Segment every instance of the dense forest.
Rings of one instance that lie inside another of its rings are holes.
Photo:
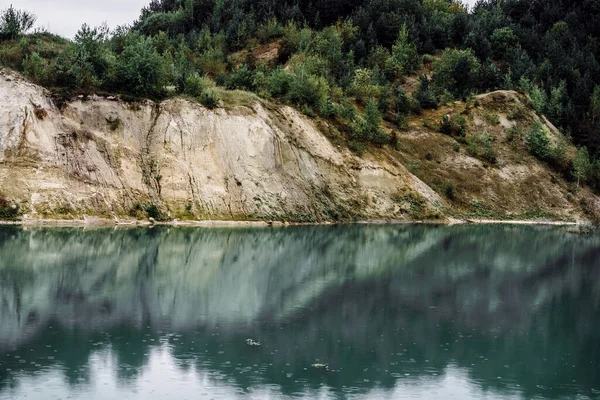
[[[562,169],[572,179],[600,188],[600,2],[596,0],[481,0],[471,9],[455,0],[159,0],[152,0],[133,24],[115,29],[83,25],[72,42],[43,31],[30,33],[35,21],[34,14],[9,8],[0,17],[0,63],[23,72],[33,80],[56,91],[71,93],[103,92],[158,99],[174,96],[193,97],[208,107],[217,107],[223,89],[254,92],[262,98],[292,104],[308,115],[335,121],[353,149],[359,152],[367,145],[383,145],[395,141],[381,126],[383,119],[402,128],[408,116],[457,100],[469,101],[476,94],[499,89],[517,90],[527,94],[532,106],[556,125],[580,147],[579,156],[566,162],[539,132],[529,135],[531,150],[539,158]],[[447,130],[460,129],[461,120],[444,121]],[[414,90],[408,92],[404,85],[410,76],[418,83]]]

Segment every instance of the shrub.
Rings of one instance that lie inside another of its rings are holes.
[[[426,75],[421,74],[419,78],[420,83],[417,89],[413,95],[414,99],[418,102],[421,108],[426,109],[437,109],[438,105],[438,102],[435,95],[431,89],[429,80]]]
[[[525,119],[527,115],[527,111],[525,106],[522,103],[518,102],[507,115],[507,119],[511,121],[519,121]]]
[[[365,142],[371,142],[377,145],[381,145],[389,143],[390,139],[389,135],[382,130],[380,126],[382,121],[381,113],[379,112],[376,100],[372,98],[367,101],[364,114],[360,117],[357,118],[351,126],[351,135],[355,140]]]
[[[358,141],[352,141],[349,146],[350,150],[357,154],[358,156],[362,156],[366,151],[366,148],[364,144]]]
[[[308,74],[301,71],[292,74],[289,82],[289,86],[286,98],[297,105],[304,105],[320,109],[327,99],[328,98],[329,86],[327,82],[324,78]]]
[[[513,143],[521,140],[523,133],[523,129],[519,126],[513,126],[507,130],[506,138],[508,142],[513,142]]]
[[[254,72],[250,69],[248,65],[242,64],[240,67],[234,70],[230,73],[229,78],[226,85],[228,89],[237,89],[251,91],[255,89],[255,81]]]
[[[0,193],[0,220],[16,220],[20,213],[20,208],[18,204],[8,201],[5,196]]]
[[[527,150],[533,155],[537,158],[543,161],[548,161],[551,157],[551,151],[550,140],[547,132],[547,128],[538,122],[532,125],[529,129],[527,133],[525,138]]]
[[[444,193],[446,197],[450,200],[455,200],[456,196],[454,183],[450,181],[447,181],[444,185]]]
[[[44,59],[36,52],[35,52],[25,58],[23,62],[23,70],[25,74],[36,82],[42,84],[46,84],[48,79],[49,73],[49,67],[48,62]]]
[[[470,155],[484,160],[494,165],[497,161],[497,155],[493,147],[494,138],[486,132],[475,136],[468,139],[468,145],[467,150]]]
[[[439,130],[441,133],[453,136],[464,138],[466,135],[466,130],[467,122],[464,116],[456,114],[451,117],[445,115],[442,119]]]
[[[270,39],[282,36],[284,32],[284,28],[275,17],[270,17],[267,22],[259,26],[256,34],[259,40],[263,43],[267,43]]]
[[[587,148],[584,146],[579,149],[577,156],[573,161],[573,175],[577,180],[577,186],[579,186],[581,182],[587,182],[589,178],[592,171],[592,165]]]
[[[411,99],[404,90],[399,86],[395,88],[395,112],[399,115],[408,115],[412,110]]]
[[[193,97],[200,98],[205,91],[206,90],[215,86],[215,84],[209,77],[205,76],[201,76],[197,73],[193,73],[186,78],[184,84],[184,93],[188,95]]]
[[[220,100],[220,96],[219,93],[216,88],[208,88],[204,90],[200,96],[200,102],[206,107],[210,109],[217,107]]]
[[[379,86],[373,84],[373,78],[372,71],[368,69],[357,69],[355,73],[349,89],[351,94],[353,95],[360,101],[374,97],[379,97],[381,89]]]
[[[121,127],[122,123],[121,119],[117,117],[115,118],[109,117],[105,119],[111,131],[115,131]]]
[[[547,101],[547,97],[546,92],[541,89],[526,78],[522,78],[519,82],[519,88],[528,95],[528,99],[531,105],[537,113],[541,114],[545,112]]]
[[[498,115],[496,114],[488,113],[484,113],[483,116],[484,119],[488,124],[493,125],[498,125],[500,124],[500,120]]]

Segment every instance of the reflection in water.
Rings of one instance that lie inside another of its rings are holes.
[[[600,237],[574,235],[561,228],[494,226],[342,226],[275,229],[197,229],[177,228],[129,229],[42,229],[0,228],[0,399],[60,397],[162,399],[169,395],[179,398],[235,398],[298,397],[454,398],[600,398]],[[260,340],[262,347],[247,346],[246,338]],[[329,371],[310,367],[315,363],[328,363]]]

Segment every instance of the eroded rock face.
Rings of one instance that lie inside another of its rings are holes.
[[[0,170],[0,184],[5,195],[23,205],[30,218],[67,214],[71,215],[94,214],[110,217],[128,215],[140,205],[153,204],[170,217],[212,219],[287,219],[305,221],[350,218],[407,218],[406,212],[397,201],[403,194],[416,190],[432,210],[444,204],[443,199],[398,164],[358,158],[346,149],[334,146],[307,119],[291,108],[271,109],[257,101],[250,107],[210,110],[189,101],[177,99],[158,104],[151,102],[135,105],[99,98],[81,99],[66,105],[62,112],[55,107],[44,90],[6,71],[0,80]]]
[[[508,130],[520,122],[524,130],[534,121],[544,122],[527,106],[516,92],[502,91],[480,96],[477,110],[454,103],[422,117],[440,121],[443,113],[464,113],[469,120],[467,137],[476,137],[485,131],[493,138],[498,160],[494,165],[488,165],[465,149],[453,149],[455,139],[413,121],[406,130],[397,133],[398,148],[372,149],[360,158],[342,146],[335,145],[320,132],[312,121],[292,108],[268,104],[256,99],[240,101],[241,105],[209,110],[196,103],[181,99],[172,99],[159,104],[154,102],[128,103],[114,99],[97,97],[75,99],[59,110],[44,89],[26,81],[15,73],[0,69],[0,201],[21,206],[25,219],[70,219],[91,216],[109,219],[161,217],[177,219],[228,220],[273,220],[303,222],[392,219],[409,220],[455,215],[469,215],[475,204],[499,215],[551,215],[556,219],[586,220],[589,214],[600,214],[600,199],[584,188],[574,197],[567,182],[528,153],[524,144],[513,145],[506,138]],[[449,201],[439,195],[448,181],[456,186],[457,198]],[[546,122],[553,143],[563,139],[561,133]],[[524,115],[520,121],[509,120],[508,111],[518,108]],[[491,126],[483,117],[497,115],[498,123]]]

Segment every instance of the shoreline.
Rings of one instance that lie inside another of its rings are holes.
[[[234,221],[222,220],[160,221],[138,220],[112,220],[88,217],[83,219],[64,220],[54,219],[29,219],[12,221],[0,220],[0,226],[43,227],[147,227],[160,226],[214,228],[242,228],[246,227],[255,228],[298,226],[318,226],[351,225],[441,225],[449,226],[460,225],[518,225],[541,226],[556,226],[573,227],[591,225],[590,221],[569,222],[565,221],[531,220],[504,220],[482,219],[464,219],[448,218],[441,220],[388,220],[384,219],[362,220],[350,222],[296,223],[292,222],[270,221]]]

